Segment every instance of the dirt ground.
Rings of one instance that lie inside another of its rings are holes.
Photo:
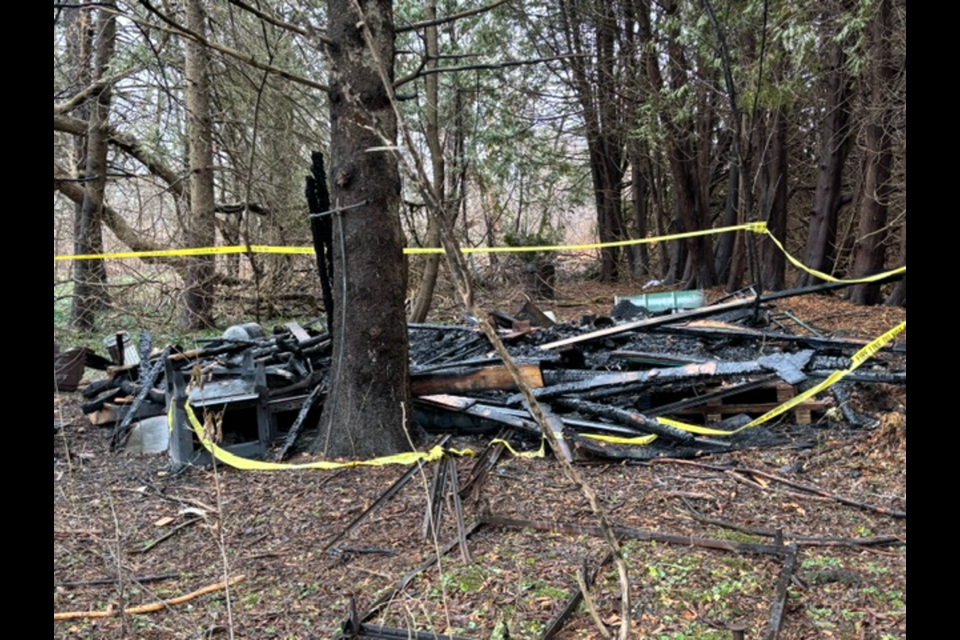
[[[204,468],[169,475],[166,456],[139,457],[109,453],[104,430],[88,424],[79,411],[79,395],[54,397],[54,470],[54,612],[121,610],[181,596],[231,577],[244,577],[227,591],[219,590],[149,613],[54,621],[54,638],[75,638],[333,638],[354,603],[360,612],[457,536],[452,517],[446,517],[437,536],[422,535],[431,469],[426,469],[329,553],[325,546],[407,470],[403,467],[263,473]],[[778,530],[800,549],[795,570],[789,578],[781,638],[906,638],[906,387],[853,385],[855,408],[879,420],[876,429],[852,429],[824,417],[812,426],[777,425],[785,444],[686,461],[581,466],[614,523],[660,533],[772,545],[765,532]],[[397,592],[373,623],[405,629],[488,639],[498,623],[505,623],[512,638],[538,638],[575,587],[574,575],[584,563],[594,569],[606,553],[599,538],[556,530],[508,529],[484,525],[469,537],[470,562],[455,548]],[[632,611],[620,611],[616,573],[609,564],[601,570],[592,593],[600,619],[613,633],[621,615],[632,616],[635,638],[677,639],[731,639],[731,629],[742,625],[748,638],[765,637],[784,563],[780,556],[707,549],[687,544],[624,540],[631,587]],[[580,492],[563,476],[556,461],[504,458],[483,487],[480,499],[463,504],[468,523],[485,510],[502,517],[590,525],[596,522]],[[833,298],[808,297],[790,301],[788,309],[808,323],[837,335],[871,338],[905,320],[905,309],[858,308]],[[609,309],[612,289],[587,284],[565,289],[566,297],[556,309],[563,318]],[[597,627],[582,604],[567,622],[558,638],[601,638]],[[474,458],[455,459],[461,479],[469,475]],[[483,449],[482,439],[459,439],[454,445]]]

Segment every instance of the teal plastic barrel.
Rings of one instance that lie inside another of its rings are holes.
[[[670,310],[699,308],[705,304],[705,296],[703,290],[684,290],[678,291],[661,292],[623,296],[616,296],[613,303],[617,304],[622,301],[627,301],[636,306],[645,308],[651,312],[658,312]]]

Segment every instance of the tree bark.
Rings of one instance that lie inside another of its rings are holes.
[[[765,154],[761,171],[761,213],[773,235],[784,242],[787,234],[788,174],[787,118],[783,107],[779,107],[771,115],[769,154]],[[786,257],[769,239],[764,239],[761,248],[761,266],[765,288],[774,291],[784,289],[786,285],[785,279]]]
[[[443,201],[445,197],[445,162],[440,137],[439,112],[439,85],[440,73],[428,73],[424,78],[426,95],[425,116],[425,125],[426,139],[430,154],[434,190]],[[432,305],[435,286],[438,279],[441,254],[432,254],[425,257],[424,273],[414,301],[410,316],[410,322],[424,322]],[[436,25],[425,27],[426,57],[425,71],[436,70],[439,55],[439,44],[438,29]],[[425,247],[440,247],[440,231],[432,216],[428,221],[428,229]],[[436,20],[437,16],[436,0],[427,0],[425,7],[425,17],[427,21]],[[443,206],[443,211],[447,212],[447,207]]]
[[[186,238],[186,247],[209,247],[215,244],[215,213],[212,132],[212,119],[210,107],[209,58],[206,47],[192,39],[187,39],[185,54],[186,105],[188,117],[190,184],[190,213]],[[214,281],[215,265],[214,256],[193,256],[188,261],[184,298],[185,324],[194,330],[213,326]],[[202,0],[187,0],[186,25],[193,33],[206,34],[205,13]]]
[[[97,254],[103,252],[102,224],[102,210],[104,205],[108,150],[105,132],[111,103],[112,91],[108,84],[91,93],[86,110],[88,121],[83,175],[85,179],[82,200],[76,209],[75,228],[75,254]],[[94,330],[96,312],[106,304],[108,297],[106,290],[106,270],[102,260],[76,260],[74,264],[74,294],[70,321],[75,328],[86,331]],[[80,34],[83,43],[95,42],[93,73],[96,80],[106,75],[115,50],[116,34],[115,4],[109,2],[98,10],[95,31],[92,39]],[[86,64],[82,52],[78,61],[81,78]],[[86,29],[85,17],[81,17],[77,28]]]
[[[813,216],[810,222],[804,258],[804,263],[813,269],[828,273],[833,271],[837,257],[836,246],[839,212],[843,202],[841,190],[843,173],[851,142],[850,129],[851,105],[853,89],[851,79],[846,69],[846,57],[844,53],[844,44],[831,40],[828,45],[829,49],[825,54],[830,67],[825,71],[827,94],[821,131],[821,146],[818,178],[815,195]],[[798,280],[798,286],[808,286],[816,283],[819,279],[805,271]]]
[[[891,28],[892,0],[879,0],[870,30],[869,82],[864,102],[868,113],[865,129],[864,169],[860,203],[858,235],[854,251],[853,277],[862,277],[881,271],[885,264],[888,213],[890,196],[892,191],[890,182],[893,159],[892,139],[890,128],[892,117],[891,99],[895,72],[892,66],[889,41]],[[851,301],[861,304],[876,304],[881,301],[879,284],[867,283],[854,286],[850,293]]]
[[[404,431],[412,418],[408,370],[408,343],[404,305],[407,281],[400,221],[400,180],[396,156],[389,148],[396,145],[397,123],[388,93],[376,64],[382,60],[392,81],[394,54],[393,0],[328,0],[331,73],[330,91],[331,135],[331,194],[334,208],[343,209],[333,217],[335,278],[331,387],[323,410],[315,448],[330,456],[366,458],[409,449],[408,439]],[[377,53],[368,52],[361,29],[368,29]]]
[[[601,0],[585,3],[585,8],[570,0],[561,1],[561,15],[568,49],[576,55],[567,58],[573,79],[572,86],[582,110],[596,210],[599,241],[605,243],[624,239],[624,227],[622,197],[625,168],[622,124],[623,116],[622,98],[618,92],[616,63],[617,19],[614,6]],[[618,248],[606,247],[601,252],[600,281],[609,282],[618,278],[620,252]],[[581,31],[593,26],[593,42],[587,41]]]

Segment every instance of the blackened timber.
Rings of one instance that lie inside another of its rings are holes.
[[[702,442],[699,438],[695,446],[676,445],[668,446],[661,446],[655,443],[640,446],[615,444],[575,434],[571,438],[578,452],[608,460],[626,460],[646,462],[662,458],[683,459],[690,459],[702,457],[708,454],[718,453],[731,450],[734,446],[714,441]]]
[[[768,342],[786,342],[795,343],[815,348],[859,349],[868,344],[869,340],[830,338],[815,336],[806,336],[764,331],[731,325],[723,327],[699,326],[695,322],[687,325],[663,326],[657,329],[657,333],[666,333],[719,338],[740,337],[761,340]],[[906,344],[893,344],[884,346],[880,351],[889,351],[897,353],[906,353]]]
[[[279,462],[283,460],[296,441],[305,422],[307,417],[319,398],[324,387],[318,383],[303,403],[297,416],[286,436],[282,445],[274,456],[274,461]]]
[[[461,560],[466,564],[471,564],[472,560],[467,541],[467,530],[464,517],[460,492],[459,471],[456,459],[450,459],[449,468],[449,476],[450,492],[452,496],[454,513],[460,544]]]
[[[881,384],[906,384],[906,372],[899,372],[855,371],[843,377],[845,381],[850,382]],[[813,370],[808,372],[809,377],[821,379],[831,376],[835,371],[831,370]]]
[[[559,399],[554,402],[560,406],[580,413],[609,419],[644,432],[661,436],[670,440],[686,444],[691,444],[695,441],[695,437],[692,433],[649,419],[644,415],[615,407],[598,403],[575,399]]]
[[[474,640],[466,637],[433,633],[394,628],[378,625],[361,624],[358,634],[352,637],[374,640]],[[349,638],[350,636],[341,636],[338,638]]]
[[[146,374],[140,381],[141,387],[139,392],[124,417],[111,436],[111,450],[115,450],[124,443],[129,432],[133,421],[140,407],[150,394],[154,384],[165,366],[167,358],[170,354],[171,348],[167,347]]]
[[[752,299],[730,302],[643,320],[622,324],[581,335],[540,345],[540,349],[546,351],[613,336],[628,332],[657,327],[667,324],[674,324],[681,321],[702,317],[733,310],[745,308],[756,302]]]
[[[490,473],[497,465],[505,449],[503,442],[513,434],[513,429],[509,427],[503,427],[494,440],[487,444],[483,451],[477,456],[469,477],[459,490],[461,498],[467,497],[472,491],[475,499],[479,499],[479,492]]]
[[[428,499],[425,512],[422,534],[423,540],[434,539],[438,534],[443,513],[444,502],[443,498],[446,492],[448,476],[447,467],[450,461],[449,457],[444,456],[435,466],[431,488],[427,495]]]
[[[797,560],[798,550],[797,545],[788,545],[785,550],[781,572],[776,585],[770,616],[766,630],[763,636],[764,640],[778,640],[786,605],[788,587],[792,582]]]
[[[421,467],[421,462],[410,466],[404,474],[368,508],[360,514],[340,533],[324,546],[323,551],[329,551],[335,544],[355,530],[368,517],[399,492],[414,476]],[[444,436],[436,445],[443,446],[449,440],[449,436]]]
[[[775,357],[765,356],[755,361],[731,362],[711,362],[644,371],[624,372],[600,375],[586,381],[554,385],[533,390],[534,397],[542,399],[581,393],[603,388],[615,388],[638,383],[656,383],[704,377],[716,377],[738,375],[751,375],[771,370],[790,379],[796,379],[812,354],[811,350],[789,355],[779,354]],[[519,404],[523,399],[519,393],[509,397],[507,401],[510,405]]]
[[[773,380],[774,376],[766,375],[755,380],[741,384],[729,386],[713,392],[667,404],[655,407],[645,412],[648,417],[653,417],[671,414],[675,412],[702,406],[729,396],[742,393],[766,386]]]

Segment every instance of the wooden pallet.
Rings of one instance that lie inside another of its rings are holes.
[[[678,411],[672,415],[687,417],[699,417],[709,422],[719,422],[725,417],[743,414],[758,417],[794,398],[798,394],[795,386],[779,381],[769,383],[749,392],[716,399],[699,406]],[[801,403],[791,410],[797,424],[812,424],[812,411],[821,412],[825,410],[825,403],[811,399]],[[758,391],[772,397],[767,401],[754,399]],[[752,401],[749,396],[755,396]]]

